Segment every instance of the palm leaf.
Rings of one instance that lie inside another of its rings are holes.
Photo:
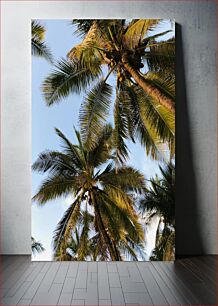
[[[47,151],[40,153],[38,158],[34,163],[32,166],[32,170],[37,171],[43,173],[48,172],[53,175],[64,175],[69,177],[76,174],[78,169],[77,166],[69,156],[60,152],[54,151]]]
[[[104,218],[107,218],[107,216],[111,216],[112,220],[117,223],[117,228],[122,227],[125,232],[136,242],[143,241],[144,239],[144,232],[141,225],[138,221],[137,219],[130,210],[120,206],[117,202],[110,198],[110,194],[105,193],[101,193],[101,197],[104,204],[99,207],[105,214],[104,213]]]
[[[32,20],[31,25],[32,36],[31,43],[32,51],[32,55],[42,57],[46,59],[48,61],[52,63],[53,62],[53,58],[50,50],[46,45],[46,43],[42,40],[44,40],[45,30],[44,26],[43,26],[38,22],[36,20]]]
[[[175,75],[175,38],[171,38],[171,39],[162,42],[162,41],[158,42],[154,41],[151,40],[147,45],[148,51],[145,51],[145,53],[144,58],[145,58],[149,68],[149,70],[156,72],[160,71],[166,74],[168,72],[173,75]]]
[[[74,201],[66,211],[56,227],[53,237],[53,244],[55,252],[60,248],[62,243],[64,243],[67,237],[69,237],[70,230],[74,228],[79,217],[80,213],[80,208],[81,194],[79,194]]]
[[[175,115],[155,100],[145,93],[142,89],[137,87],[136,86],[135,91],[138,97],[138,101],[141,108],[142,116],[147,124],[147,125],[152,126],[151,127],[159,138],[160,138],[163,143],[169,143],[170,147],[174,142],[175,138]]]
[[[158,73],[148,72],[144,77],[148,83],[156,87],[166,96],[170,98],[175,101],[175,76],[171,75],[170,76],[166,74],[160,72]]]
[[[55,128],[55,130],[57,134],[61,139],[63,148],[66,155],[67,154],[72,160],[72,161],[77,168],[78,170],[82,170],[85,165],[85,161],[82,154],[81,155],[82,148],[78,149],[76,145],[73,145],[70,141],[59,129]],[[76,135],[78,136],[78,134],[76,130],[75,131]],[[76,139],[80,140],[78,138]]]
[[[81,43],[75,46],[69,51],[67,55],[70,60],[75,61],[75,60],[79,62],[83,68],[84,67],[85,67],[94,73],[94,72],[99,71],[101,65],[103,61],[103,54],[100,47],[97,43],[98,35],[98,30],[97,23],[93,22],[87,33],[85,37]]]
[[[126,143],[125,145],[125,140],[128,136],[128,124],[125,112],[123,112],[123,102],[118,94],[116,98],[115,104],[114,107],[114,126],[113,137],[113,141],[115,152],[115,158],[117,162],[118,163],[122,164],[123,163],[127,160],[128,156],[128,149]]]
[[[79,63],[75,61],[70,62],[63,59],[55,65],[56,69],[52,71],[48,77],[44,81],[42,85],[42,89],[47,105],[50,106],[55,103],[59,102],[62,98],[66,98],[71,92],[79,93],[83,90],[87,88],[94,80],[100,76],[101,72],[100,68],[94,72],[84,67]]]
[[[131,105],[132,113],[132,123],[134,127],[133,136],[134,138],[138,138],[142,145],[145,146],[146,152],[150,156],[155,159],[163,159],[163,146],[162,148],[163,141],[157,133],[157,131],[153,128],[152,123],[148,120],[146,100],[147,95],[143,94],[143,98],[137,94],[136,86],[132,86],[130,87],[126,87],[126,90],[129,101],[129,105]]]
[[[160,33],[154,34],[156,35],[151,35],[150,37],[150,35],[144,39],[139,47],[139,49],[146,47],[147,47],[148,42],[156,40],[154,39],[165,35],[169,33],[170,32],[172,32],[172,30],[167,30],[165,31]]]
[[[138,47],[144,38],[146,34],[154,28],[160,21],[159,19],[139,19],[132,23],[131,23],[126,32],[124,35],[123,39],[127,48],[132,49],[134,49]]]
[[[45,27],[41,24],[40,23],[40,22],[36,20],[32,20],[31,23],[31,32],[32,38],[36,38],[42,41],[44,39],[45,33]]]
[[[45,249],[42,244],[38,241],[36,241],[32,236],[31,238],[31,249],[33,254],[35,255],[37,253],[39,254],[40,253],[44,251],[45,251]]]
[[[31,43],[32,51],[32,55],[45,58],[48,62],[53,63],[53,59],[52,54],[49,48],[47,47],[45,42],[41,42],[40,40],[33,38],[32,37]]]
[[[49,177],[44,180],[39,188],[38,192],[34,195],[33,200],[38,202],[39,205],[44,205],[45,203],[49,201],[54,200],[62,196],[66,196],[71,192],[75,191],[76,188],[75,183],[75,179],[73,178],[67,179],[66,176],[62,175],[57,175],[59,176],[53,176]]]
[[[112,139],[112,135],[113,131],[112,127],[110,124],[106,124],[102,129],[99,135],[97,136],[96,145],[91,151],[89,151],[88,157],[89,161],[88,161],[90,165],[93,165],[94,167],[98,167],[105,163],[106,162],[111,158],[111,151],[113,147]]]
[[[81,106],[79,117],[80,127],[82,140],[85,145],[85,147],[89,150],[94,148],[98,139],[98,137],[106,121],[106,119],[109,114],[109,109],[111,101],[112,90],[110,85],[109,85],[104,81],[100,81],[87,95],[83,102]]]
[[[93,217],[86,209],[83,213],[82,211],[82,229],[81,234],[79,240],[78,249],[77,247],[76,253],[78,256],[78,260],[85,260],[88,255],[90,254],[89,235],[90,229],[90,225],[93,221]]]
[[[72,25],[77,27],[76,34],[78,34],[78,35],[83,37],[83,36],[87,34],[89,30],[93,23],[93,20],[89,19],[73,19],[71,22]]]
[[[108,172],[103,172],[98,178],[102,185],[105,186],[112,186],[117,187],[124,191],[125,192],[133,192],[142,193],[144,188],[145,188],[145,182],[143,174],[136,170],[131,167],[123,166],[122,168],[112,169]]]

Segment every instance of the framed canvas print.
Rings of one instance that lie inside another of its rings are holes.
[[[160,19],[81,19],[63,20],[51,19],[45,20],[33,19],[31,23],[32,75],[32,260],[79,261],[123,261],[174,260],[175,252],[175,24],[174,20]]]

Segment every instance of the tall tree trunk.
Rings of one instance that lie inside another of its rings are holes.
[[[132,77],[141,88],[148,94],[152,97],[159,101],[159,103],[165,107],[170,111],[173,113],[175,113],[175,109],[174,102],[171,98],[166,97],[159,89],[153,86],[147,82],[146,81],[131,65],[128,61],[127,56],[124,54],[122,58],[122,61],[125,69],[129,72]]]
[[[90,195],[92,203],[93,204],[97,219],[97,222],[99,226],[99,228],[102,234],[109,251],[112,261],[119,261],[119,258],[114,249],[109,236],[108,235],[105,229],[103,221],[97,204],[96,204],[93,193],[91,192],[90,191]]]

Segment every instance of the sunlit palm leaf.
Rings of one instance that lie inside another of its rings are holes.
[[[31,32],[32,38],[36,38],[40,40],[43,40],[45,36],[45,31],[46,31],[45,27],[41,24],[40,23],[40,22],[36,20],[32,20],[31,23]]]
[[[108,195],[104,193],[101,193],[101,196],[104,202],[104,207],[102,204],[101,210],[105,210],[108,212],[103,216],[107,219],[107,215],[111,216],[113,221],[117,223],[117,228],[119,228],[119,223],[121,227],[122,226],[123,230],[127,232],[130,237],[135,241],[143,241],[144,237],[144,232],[141,225],[137,220],[129,209],[122,207]]]
[[[70,60],[75,61],[79,61],[82,67],[85,67],[90,70],[94,72],[99,71],[100,67],[100,66],[103,62],[103,54],[99,45],[100,44],[97,44],[96,40],[98,36],[98,30],[97,23],[93,22],[85,37],[81,43],[75,46],[69,51],[67,55]]]
[[[131,167],[124,166],[121,168],[115,169],[111,169],[110,172],[102,173],[99,177],[100,182],[104,185],[106,186],[108,185],[121,188],[124,191],[142,193],[145,186],[144,176],[143,175],[140,171],[136,170]]]
[[[168,143],[170,148],[171,147],[172,147],[174,143],[175,137],[175,115],[163,106],[159,104],[156,100],[152,99],[150,96],[145,94],[140,88],[136,87],[135,91],[137,95],[139,104],[142,109],[141,110],[143,115],[142,116],[143,118],[146,117],[147,125],[151,127],[154,133],[161,139],[163,143]]]
[[[137,138],[146,149],[147,155],[151,155],[152,158],[157,159],[163,159],[163,154],[161,145],[163,142],[160,137],[152,126],[148,119],[146,112],[146,94],[143,99],[137,95],[136,88],[132,86],[130,87],[126,87],[126,93],[127,93],[126,97],[129,101],[129,105],[131,106],[132,118],[132,124],[134,127],[134,131],[132,132],[133,138]]]
[[[169,75],[162,73],[155,73],[149,72],[143,77],[147,80],[146,81],[155,86],[165,95],[169,97],[173,100],[175,101],[175,76]]]
[[[146,34],[150,31],[158,24],[160,20],[156,19],[141,19],[137,20],[129,26],[124,36],[124,41],[127,47],[131,49],[133,49],[139,46],[141,42],[144,38]]]

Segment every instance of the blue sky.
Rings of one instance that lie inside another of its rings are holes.
[[[78,117],[80,105],[83,99],[84,92],[80,95],[71,94],[70,96],[59,103],[51,107],[46,107],[40,88],[42,83],[45,78],[54,67],[43,59],[34,56],[32,59],[32,161],[34,162],[40,152],[47,150],[60,150],[60,142],[54,131],[54,127],[60,129],[74,144],[76,141],[73,131],[73,126],[78,127]],[[33,260],[52,260],[52,251],[51,244],[54,229],[71,201],[69,197],[66,199],[62,198],[54,201],[48,202],[44,207],[39,207],[35,201],[32,205],[32,236],[38,241],[42,243],[46,251],[39,255],[33,256]],[[66,54],[72,47],[80,42],[80,38],[74,35],[75,28],[71,25],[69,20],[39,20],[46,28],[46,32],[45,39],[47,44],[51,50],[55,60],[62,58],[66,58]],[[129,164],[142,171],[147,179],[159,172],[158,163],[146,156],[145,149],[138,144],[127,143],[131,152],[130,157]],[[35,194],[44,176],[33,171],[32,176],[32,194]],[[165,21],[158,29],[158,33],[172,28],[170,21]],[[109,83],[113,83],[113,77],[109,79]],[[170,37],[174,33],[169,33],[166,38]]]

